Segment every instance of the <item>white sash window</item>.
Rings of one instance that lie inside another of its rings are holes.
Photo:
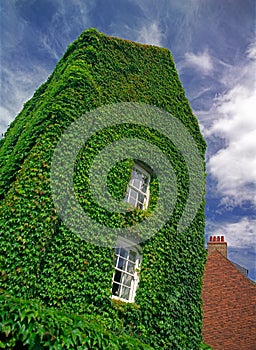
[[[137,165],[135,165],[132,170],[131,178],[129,184],[126,197],[125,196],[125,201],[129,203],[135,207],[142,210],[147,208],[149,203],[149,189],[150,177],[149,173],[144,170],[144,169]]]
[[[139,247],[131,246],[127,247],[127,241],[119,240],[118,247],[115,248],[115,271],[113,276],[112,291],[112,297],[115,298],[120,299],[124,301],[133,302],[135,297],[136,290],[138,286],[139,278],[139,271],[141,259],[141,256],[139,252]],[[132,245],[134,243],[130,242],[128,243]]]

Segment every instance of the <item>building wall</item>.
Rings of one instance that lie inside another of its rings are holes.
[[[256,325],[255,321],[256,313],[256,285],[246,277],[225,257],[217,249],[208,255],[204,276],[203,293],[203,340],[215,350],[252,350],[256,349]]]
[[[192,136],[204,161],[205,144],[178,77],[171,55],[168,50],[108,37],[94,30],[87,30],[68,49],[51,76],[36,92],[12,124],[1,144],[0,155],[1,182],[0,195],[0,226],[1,238],[0,243],[1,289],[18,297],[40,300],[43,304],[65,311],[95,315],[118,332],[126,331],[153,345],[155,349],[197,349],[201,340],[201,292],[205,255],[203,234],[204,230],[204,204],[203,200],[193,223],[183,232],[177,232],[177,226],[183,212],[189,192],[189,175],[179,149],[171,142],[158,133],[143,126],[124,127],[116,126],[92,137],[77,159],[74,178],[75,188],[79,202],[92,218],[99,222],[117,227],[121,224],[130,225],[141,220],[152,211],[157,195],[157,179],[151,189],[151,206],[146,213],[134,211],[121,217],[99,207],[88,189],[88,175],[92,161],[101,147],[124,137],[137,137],[154,143],[169,158],[177,179],[178,196],[172,217],[156,235],[142,244],[143,256],[139,284],[134,305],[111,301],[111,290],[114,254],[112,249],[87,242],[70,231],[60,218],[53,204],[50,183],[50,174],[52,155],[62,132],[75,120],[85,113],[102,105],[123,102],[139,102],[163,108],[184,124]],[[122,172],[117,173],[118,182],[112,186],[112,192],[122,196],[130,170],[130,163],[121,165]]]

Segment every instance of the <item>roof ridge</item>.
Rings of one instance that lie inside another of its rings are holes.
[[[252,280],[246,276],[234,266],[233,262],[222,254],[219,250],[215,249],[217,250],[212,251],[211,254],[208,255],[207,260],[211,257],[214,255],[212,254],[218,255],[225,260],[226,260],[233,270],[234,271],[245,279],[245,281],[246,281],[250,282],[253,287],[256,287],[256,283]],[[239,265],[238,263],[237,265]]]

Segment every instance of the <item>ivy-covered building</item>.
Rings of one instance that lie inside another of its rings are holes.
[[[202,280],[206,255],[204,247],[204,206],[203,193],[199,194],[201,201],[195,200],[196,213],[190,208],[186,209],[186,203],[193,190],[183,146],[147,124],[121,121],[92,134],[77,155],[74,168],[74,189],[78,203],[92,220],[115,229],[120,227],[129,229],[154,215],[161,187],[157,174],[146,160],[128,157],[115,164],[107,175],[108,191],[116,201],[129,203],[129,208],[123,212],[111,212],[98,204],[90,189],[90,171],[93,161],[99,152],[107,146],[124,139],[141,140],[156,146],[172,166],[177,188],[172,214],[154,235],[132,241],[131,237],[119,235],[114,249],[107,244],[97,244],[76,234],[66,223],[54,202],[51,184],[51,172],[54,152],[65,130],[75,121],[98,108],[124,103],[159,108],[183,125],[192,139],[203,164],[206,146],[181,84],[170,52],[166,49],[140,44],[111,37],[92,29],[83,32],[77,40],[71,44],[51,75],[26,104],[0,141],[0,273],[1,303],[6,312],[2,314],[1,341],[7,343],[13,337],[30,345],[33,326],[31,321],[39,323],[38,312],[29,318],[21,317],[20,325],[25,322],[24,330],[31,326],[25,339],[17,325],[19,300],[26,300],[33,303],[23,311],[39,308],[65,313],[82,333],[84,326],[86,336],[77,337],[77,342],[69,346],[51,329],[38,336],[35,331],[33,343],[47,341],[50,349],[58,340],[63,349],[82,343],[83,348],[109,348],[199,349],[201,345],[202,311]],[[179,224],[185,210],[190,210],[191,221],[179,231]],[[12,330],[7,327],[8,321],[16,323]],[[173,122],[172,118],[165,126],[166,131]],[[17,320],[10,320],[17,310]],[[81,320],[83,327],[77,326]]]

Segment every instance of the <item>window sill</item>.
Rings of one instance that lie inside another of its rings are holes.
[[[112,295],[111,297],[112,301],[119,303],[119,302],[124,303],[134,303],[134,300],[129,300],[125,299]]]

